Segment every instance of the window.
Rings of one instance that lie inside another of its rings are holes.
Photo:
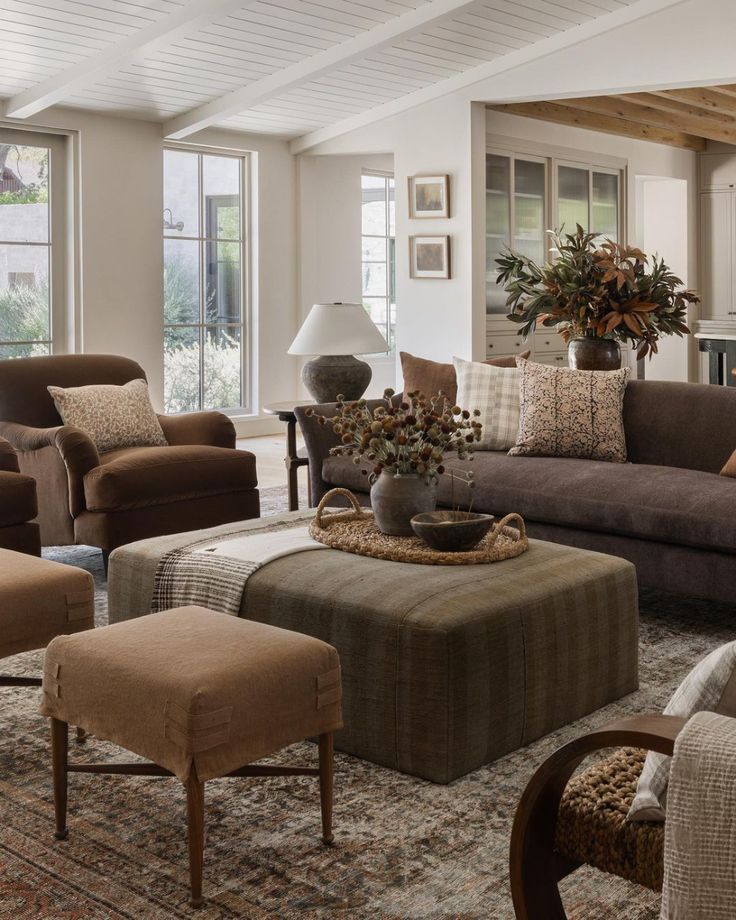
[[[164,397],[166,413],[216,408],[233,410],[248,407],[248,340],[245,229],[247,173],[247,157],[171,149],[164,151]]]
[[[566,232],[573,233],[577,222],[585,229],[616,241],[619,234],[619,170],[604,171],[593,168],[560,164],[558,170],[557,212],[558,216],[557,226],[565,228]]]
[[[362,192],[362,295],[363,303],[371,318],[384,336],[392,354],[395,348],[396,301],[395,296],[395,189],[393,175],[364,172],[361,184]]]
[[[52,135],[0,129],[0,359],[51,354],[55,342],[63,337],[65,306],[65,258],[63,240],[65,216],[64,139]]]
[[[549,238],[545,230],[564,227],[566,232],[573,232],[577,223],[617,242],[621,236],[620,192],[622,181],[621,170],[560,162],[552,158],[489,152],[486,156],[486,310],[488,314],[506,314],[506,292],[496,283],[497,273],[496,259],[507,245],[540,264],[549,257]],[[548,176],[557,177],[553,188]]]

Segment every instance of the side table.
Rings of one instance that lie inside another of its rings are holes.
[[[294,410],[297,405],[309,405],[309,400],[273,403],[262,406],[264,412],[278,417],[280,421],[285,422],[287,427],[287,451],[284,462],[287,473],[289,511],[295,511],[299,509],[299,503],[297,471],[300,467],[308,466],[308,457],[297,450],[296,437],[296,430],[297,420]],[[309,492],[309,502],[311,506],[311,486]]]

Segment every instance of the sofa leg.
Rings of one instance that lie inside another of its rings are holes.
[[[190,871],[191,895],[190,903],[192,907],[201,907],[204,903],[202,893],[203,860],[204,852],[204,783],[200,782],[193,766],[189,779],[186,783],[188,823],[188,836]]]
[[[333,733],[325,733],[319,736],[319,765],[320,793],[322,824],[322,839],[325,844],[331,844],[334,840],[332,828],[332,819],[334,788],[334,772]]]
[[[68,724],[52,717],[51,724],[52,758],[55,816],[55,839],[64,840],[68,838],[68,829],[66,824],[68,775],[67,771],[68,761]]]

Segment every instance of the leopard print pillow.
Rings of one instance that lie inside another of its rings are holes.
[[[47,387],[64,424],[80,428],[91,438],[100,453],[120,448],[144,446],[164,446],[168,444],[156,414],[151,404],[146,380],[136,378],[122,386],[110,385],[91,385],[68,388],[52,386]]]
[[[623,415],[623,400],[630,368],[613,371],[581,371],[538,364],[516,357],[517,365],[521,370],[520,389],[521,404],[519,432],[516,444],[508,453],[514,455],[571,457],[624,463],[627,457]]]

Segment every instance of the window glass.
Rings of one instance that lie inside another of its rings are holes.
[[[610,173],[593,172],[592,183],[592,201],[591,230],[617,242],[618,237],[618,175]]]
[[[165,410],[170,413],[208,408],[236,409],[245,405],[244,346],[246,340],[243,273],[245,240],[243,234],[244,193],[242,177],[245,158],[167,149],[164,155],[164,232]]]
[[[51,350],[51,323],[49,282],[51,258],[49,191],[49,148],[6,143],[0,137],[0,358],[21,357],[49,354]]]
[[[361,186],[362,258],[362,287],[363,303],[371,318],[388,342],[390,350],[394,350],[396,312],[395,293],[395,188],[393,176],[362,174]]]

